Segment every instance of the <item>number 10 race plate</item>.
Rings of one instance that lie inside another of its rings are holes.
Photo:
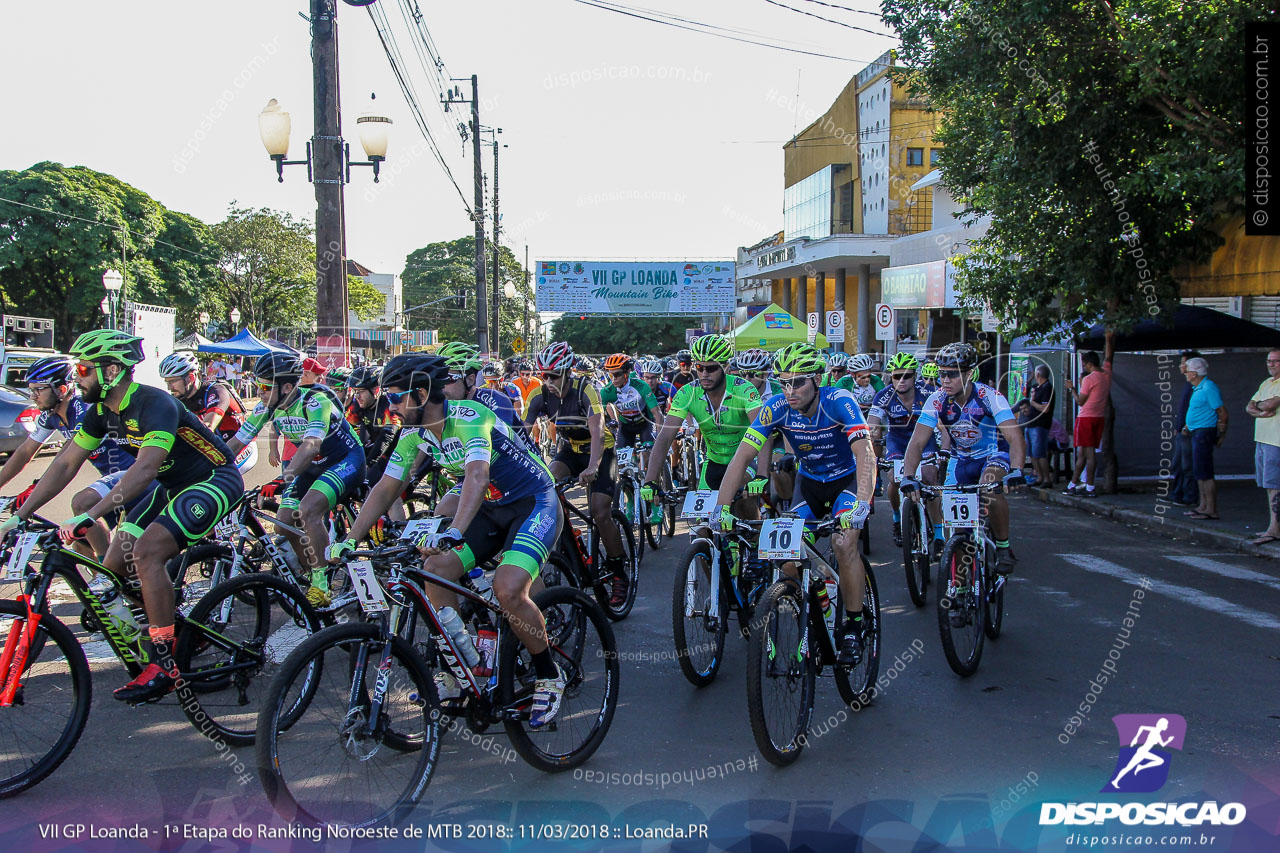
[[[804,556],[804,520],[799,518],[766,519],[761,528],[758,549],[759,558],[767,560],[798,560]]]

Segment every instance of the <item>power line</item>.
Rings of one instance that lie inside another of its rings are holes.
[[[847,23],[783,4],[777,0],[763,0],[767,3],[797,13],[854,30],[874,35],[880,37],[895,39],[898,38],[892,34],[880,32]]]
[[[823,0],[804,0],[804,2],[808,2],[827,7],[864,15],[870,16],[882,19],[882,13],[863,10],[827,2]]]
[[[673,21],[650,16],[623,6],[606,5],[598,0],[572,0],[574,2],[630,17],[722,39],[788,52],[842,61],[867,63],[862,60],[784,46],[779,44],[740,37],[717,31],[714,26],[700,22],[693,22],[696,26],[689,26]]]

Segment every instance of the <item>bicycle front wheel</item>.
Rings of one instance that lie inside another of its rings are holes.
[[[706,686],[714,680],[722,661],[729,618],[728,603],[722,594],[718,614],[713,618],[709,612],[713,591],[711,579],[711,550],[707,540],[695,540],[689,547],[675,575],[672,597],[672,618],[675,649],[680,668],[686,679],[696,687]]]
[[[921,518],[923,511],[916,502],[904,497],[902,501],[901,524],[902,554],[909,595],[913,603],[919,608],[927,604],[927,588],[929,569],[929,563],[927,546],[923,554],[918,553],[922,542],[928,543],[932,535],[926,517],[923,529]]]
[[[237,747],[254,743],[260,703],[269,686],[269,681],[282,662],[297,646],[321,628],[319,616],[296,587],[277,577],[264,574],[244,574],[216,586],[197,603],[182,624],[173,655],[185,683],[178,687],[179,705],[192,724],[210,739],[220,738]]]
[[[271,683],[257,719],[256,757],[259,777],[269,801],[283,819],[312,826],[335,824],[362,827],[403,822],[422,796],[436,767],[440,744],[436,689],[429,668],[406,639],[391,637],[390,671],[379,671],[388,639],[375,623],[347,623],[331,627],[312,636],[290,654]],[[371,693],[384,678],[386,687],[376,724],[371,724]],[[287,719],[300,704],[305,708],[292,724]]]
[[[954,537],[947,542],[942,554],[938,582],[937,613],[943,651],[949,665],[958,676],[967,677],[976,672],[982,653],[984,638],[985,608],[980,600],[981,592],[975,593],[976,561],[977,551],[970,539]]]
[[[642,560],[644,555],[646,539],[646,528],[648,520],[643,514],[643,502],[640,498],[635,485],[635,481],[629,478],[623,478],[618,481],[617,485],[618,491],[615,500],[615,512],[619,512],[623,515],[634,532],[636,540],[635,551],[637,561]]]
[[[612,598],[612,576],[604,577],[600,576],[599,570],[604,564],[606,553],[599,535],[596,536],[596,544],[592,567],[598,573],[594,588],[597,601],[611,620],[618,621],[626,618],[634,606],[638,591],[638,568],[639,560],[634,532],[629,521],[621,512],[614,510],[611,515],[611,521],[615,526],[622,543],[623,571],[626,581],[626,594],[615,603]]]
[[[69,628],[46,613],[41,618],[25,667],[20,674],[21,682],[13,706],[0,709],[0,799],[12,796],[35,785],[53,773],[73,750],[86,725],[91,703],[91,674],[85,655]],[[26,629],[26,605],[16,601],[0,601],[0,648],[6,648],[13,632]],[[10,674],[0,672],[0,685]]]
[[[513,747],[532,767],[548,772],[559,772],[582,765],[599,747],[608,732],[616,709],[620,669],[616,641],[612,628],[599,605],[583,593],[565,586],[542,591],[533,600],[543,615],[552,656],[565,676],[566,685],[558,714],[547,726],[534,730],[528,724],[536,678],[531,655],[512,630],[504,629],[499,650],[498,695],[500,706],[505,709],[504,726]]]
[[[1005,589],[1007,578],[996,574],[989,562],[982,573],[983,577],[984,597],[984,630],[987,637],[994,640],[1000,636],[1003,622],[1004,600]]]
[[[865,575],[863,605],[863,655],[858,665],[850,670],[835,666],[834,673],[838,690],[845,705],[862,707],[871,703],[879,670],[881,643],[881,617],[878,590],[871,566],[863,559]],[[840,620],[844,618],[841,611]]]
[[[772,586],[763,596],[753,615],[748,651],[747,680],[747,705],[754,739],[764,758],[776,766],[786,766],[795,761],[805,745],[814,704],[816,673],[816,661],[804,642],[807,627],[802,622],[801,592],[795,581],[785,580]]]

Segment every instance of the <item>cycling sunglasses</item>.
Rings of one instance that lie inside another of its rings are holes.
[[[896,373],[891,375],[891,379],[893,382],[897,382],[909,379],[914,379],[916,375],[915,372],[905,372],[901,373]]]
[[[621,370],[617,371],[611,371],[611,376],[618,378],[625,378],[630,376],[630,371],[626,370]]]
[[[805,376],[801,376],[788,379],[780,379],[779,383],[784,390],[798,390],[813,377]]]
[[[754,379],[758,379],[763,378],[767,375],[761,372],[743,372],[739,374],[739,375],[745,378]]]
[[[539,374],[540,378],[546,381],[558,382],[565,377],[566,372],[543,372]]]
[[[77,375],[82,378],[87,377],[93,372],[95,366],[87,364],[79,363],[76,366]]]
[[[400,404],[411,391],[393,392],[384,390],[383,394],[391,404]]]
[[[699,373],[708,374],[713,374],[723,368],[719,363],[700,364],[694,365],[694,370]]]
[[[955,379],[961,377],[961,371],[952,369],[951,370],[943,369],[939,371],[939,378],[946,379]]]

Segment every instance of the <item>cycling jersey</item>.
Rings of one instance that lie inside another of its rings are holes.
[[[366,464],[370,464],[382,458],[392,447],[402,421],[401,416],[392,410],[388,399],[384,396],[379,396],[374,405],[366,408],[361,406],[353,399],[346,408],[345,418],[354,428],[360,443],[365,449]]]
[[[41,412],[37,418],[35,427],[30,435],[31,439],[43,445],[56,433],[67,439],[73,438],[90,407],[78,394],[73,393],[68,402],[67,410],[68,420],[64,421],[57,413],[56,409]],[[89,461],[100,473],[106,475],[126,470],[135,461],[135,456],[123,451],[112,437],[105,437],[90,454]]]
[[[363,458],[364,449],[353,427],[344,416],[341,405],[332,391],[324,386],[303,386],[296,389],[293,401],[286,406],[270,410],[261,402],[257,405],[234,437],[244,444],[250,443],[270,420],[284,438],[297,445],[309,437],[322,439],[315,461],[321,464],[336,462],[355,450],[359,450]]]
[[[522,409],[527,406],[530,397],[534,391],[542,385],[542,381],[538,378],[533,376],[523,377],[518,375],[512,377],[507,381],[518,391]]]
[[[695,377],[692,373],[685,374],[676,371],[671,373],[668,379],[670,383],[678,391],[686,385],[694,381]]]
[[[908,410],[892,386],[877,393],[868,414],[879,419],[881,423],[887,427],[886,438],[886,459],[902,458],[914,431],[915,426],[927,397],[922,384],[916,383],[912,408]],[[929,444],[923,452],[926,457],[936,452],[936,438],[931,435]]]
[[[637,426],[651,419],[650,409],[657,407],[658,403],[648,384],[632,375],[621,389],[611,382],[599,392],[602,403],[614,405],[620,422],[625,422]]]
[[[184,406],[202,420],[210,413],[215,413],[221,416],[214,430],[225,441],[233,437],[242,424],[244,417],[244,410],[239,404],[229,384],[223,381],[217,380],[204,383],[202,387],[187,397],[177,398]],[[224,406],[218,392],[219,387],[226,390],[228,401]]]
[[[168,454],[157,472],[157,479],[173,497],[190,486],[208,479],[220,468],[235,470],[230,451],[226,444],[191,412],[182,406],[168,393],[152,387],[132,382],[124,395],[118,414],[99,402],[89,407],[73,440],[82,447],[91,451],[100,447],[108,435],[114,436],[122,450],[135,457],[143,447],[161,447]]]
[[[876,395],[886,388],[885,384],[878,375],[872,374],[867,386],[859,386],[851,377],[847,377],[851,383],[847,389],[854,397],[861,409],[869,409]]]
[[[714,412],[700,383],[690,383],[679,390],[672,402],[669,415],[682,420],[692,415],[706,444],[706,454],[709,461],[724,464],[730,462],[743,441],[743,435],[753,422],[752,412],[762,407],[759,394],[750,382],[740,377],[726,377],[724,396]]]
[[[851,441],[869,437],[868,426],[852,395],[843,389],[827,387],[818,389],[817,411],[815,417],[809,418],[789,406],[782,395],[772,398],[761,409],[757,417],[743,436],[742,442],[758,450],[776,433],[780,433],[794,449],[798,464],[804,475],[815,480],[827,482],[845,477],[857,468],[851,445]]]
[[[657,388],[649,387],[660,408],[665,414],[668,410],[671,399],[676,395],[677,389],[669,382],[663,380],[658,382]]]
[[[847,373],[838,380],[832,382],[832,374],[828,372],[822,376],[821,387],[836,387],[846,390],[853,391],[855,387],[855,383],[852,376]],[[873,377],[872,385],[876,378]]]
[[[586,378],[572,380],[563,397],[559,397],[542,387],[537,388],[531,393],[523,420],[528,425],[535,423],[539,417],[546,416],[555,424],[558,438],[567,443],[574,452],[582,452],[589,449],[591,439],[588,424],[588,417],[595,414],[603,415],[604,408],[599,391]],[[602,439],[604,448],[613,447],[614,439],[610,430],[604,428],[602,423]]]
[[[430,455],[440,467],[457,478],[462,478],[468,463],[481,460],[490,464],[487,500],[500,505],[541,494],[555,486],[545,463],[514,437],[511,427],[499,420],[493,411],[474,401],[446,401],[443,435],[439,439],[426,427],[405,427],[386,467],[386,475],[406,481],[420,452]]]
[[[1005,397],[993,388],[980,382],[973,382],[969,396],[963,405],[952,399],[945,390],[939,390],[928,396],[917,421],[932,430],[940,424],[946,428],[951,440],[952,453],[959,458],[986,458],[1008,453],[1008,445],[998,429],[1000,424],[1014,422],[1015,418]]]

